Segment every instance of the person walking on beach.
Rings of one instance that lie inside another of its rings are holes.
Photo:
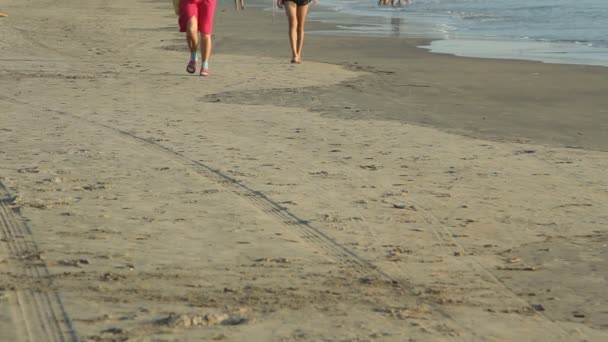
[[[244,0],[234,0],[235,4],[235,9],[236,11],[240,10],[244,10],[245,8],[244,4]]]
[[[399,7],[403,6],[403,0],[379,0],[378,2],[378,6],[387,6],[389,5]],[[408,5],[412,4],[412,0],[405,0],[406,4],[408,4]]]
[[[304,36],[305,23],[308,10],[311,0],[282,0],[277,0],[277,4],[279,8],[285,8],[285,11],[288,18],[290,44],[292,51],[292,56],[291,63],[302,64],[302,51]],[[312,1],[316,6],[318,0],[312,0]]]
[[[212,47],[212,33],[213,23],[216,6],[216,0],[180,0],[179,7],[179,20],[180,32],[186,32],[187,40],[191,56],[186,68],[187,72],[192,74],[196,72],[197,60],[197,51],[200,43],[200,50],[202,60],[200,72],[200,76],[209,76],[209,63]],[[200,42],[198,32],[200,32]]]

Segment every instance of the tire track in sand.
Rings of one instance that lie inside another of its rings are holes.
[[[253,189],[233,178],[201,162],[190,159],[182,154],[153,140],[144,138],[112,126],[62,111],[44,107],[39,108],[72,118],[119,134],[131,141],[135,140],[144,146],[169,155],[183,165],[188,167],[197,174],[204,177],[221,186],[236,195],[246,200],[262,211],[281,223],[284,227],[295,232],[303,241],[315,246],[326,253],[332,259],[343,266],[352,270],[362,277],[368,277],[394,284],[399,284],[396,280],[368,261],[362,258],[352,251],[339,243],[310,224],[310,222],[299,217],[287,208],[282,206],[261,192]],[[32,106],[21,101],[0,95],[0,99],[15,104]]]
[[[368,261],[362,258],[352,251],[311,225],[309,221],[301,218],[287,208],[281,205],[261,192],[253,189],[233,178],[201,162],[190,159],[184,155],[168,147],[162,145],[153,140],[144,138],[123,130],[101,123],[78,117],[78,119],[94,125],[103,127],[130,139],[141,143],[162,153],[171,155],[172,159],[177,159],[182,165],[187,166],[198,174],[225,188],[232,193],[246,200],[262,211],[281,223],[284,227],[297,233],[302,240],[322,250],[330,257],[343,266],[350,268],[363,277],[370,277],[396,284],[397,281]],[[67,115],[72,115],[65,113],[61,113]]]
[[[47,266],[41,258],[40,252],[28,226],[18,209],[12,208],[10,204],[15,200],[4,185],[0,183],[0,235],[8,251],[10,273],[8,278],[14,278],[8,283],[14,286],[14,295],[10,299],[15,309],[13,315],[14,323],[19,331],[18,335],[24,340],[35,342],[42,341],[63,342],[78,341],[78,337],[65,308],[58,290],[53,288]]]
[[[316,247],[324,252],[332,259],[342,266],[352,270],[361,277],[367,277],[383,281],[406,290],[409,294],[414,294],[414,290],[411,285],[392,277],[370,262],[360,257],[354,252],[342,245],[313,226],[307,220],[301,219],[297,215],[262,193],[251,188],[237,180],[206,164],[189,158],[177,151],[163,145],[154,140],[146,138],[110,125],[56,109],[41,106],[38,108],[96,126],[120,135],[127,141],[134,142],[139,145],[166,155],[181,165],[187,167],[198,175],[208,179],[236,195],[248,201],[263,212],[278,220],[284,227],[295,232],[304,241]],[[439,305],[431,301],[426,302],[436,313],[465,330],[476,340],[483,340],[476,332],[474,328],[461,323]],[[423,215],[426,222],[431,223],[432,231],[438,241],[446,241],[445,237],[432,226],[435,221],[427,215]],[[554,332],[558,334],[560,340],[567,340],[570,335],[559,326]],[[25,104],[20,101],[0,96],[0,99],[17,104]],[[410,203],[415,205],[421,209],[419,203]],[[543,315],[543,319],[554,323]],[[424,214],[429,214],[426,210]]]
[[[248,201],[256,207],[279,221],[284,227],[297,233],[302,240],[322,250],[331,258],[342,266],[349,268],[362,277],[367,277],[383,281],[406,290],[410,294],[414,293],[414,289],[408,284],[398,280],[336,241],[311,225],[309,221],[299,218],[297,215],[262,193],[251,188],[237,180],[206,164],[189,158],[182,154],[151,139],[148,139],[104,123],[99,122],[66,112],[41,106],[41,109],[48,111],[99,127],[121,135],[129,141],[134,141],[148,148],[168,155],[180,164],[189,168],[197,174],[210,180],[236,195]],[[418,213],[431,226],[431,230],[438,241],[453,243],[449,228],[445,227],[433,214],[426,210],[418,203],[410,201],[409,205],[414,205],[425,213]],[[481,339],[474,328],[462,324],[439,305],[429,300],[428,304],[439,314],[468,332],[476,339]],[[476,263],[468,267],[490,278],[492,283],[498,285],[499,290],[515,295],[487,269],[482,265]],[[540,315],[541,319],[555,328],[552,332],[558,340],[568,340],[572,337],[559,323],[555,322],[545,315]],[[0,95],[0,99],[17,104],[26,104],[20,101],[4,97]],[[464,246],[458,245],[459,250],[464,250]],[[527,303],[519,298],[520,303]],[[441,231],[434,227],[440,227]]]
[[[180,165],[186,166],[200,175],[223,187],[238,196],[247,200],[259,209],[278,220],[288,229],[294,230],[302,240],[319,248],[341,265],[354,271],[360,276],[360,280],[367,281],[380,280],[391,286],[403,289],[409,294],[415,296],[415,292],[411,285],[392,277],[375,265],[359,256],[354,252],[342,245],[313,226],[306,220],[301,219],[287,208],[282,206],[261,192],[252,189],[238,180],[227,175],[201,162],[190,159],[184,155],[151,139],[145,138],[109,125],[72,114],[46,108],[48,110],[117,133],[129,140],[138,142],[145,147],[166,154],[178,161]],[[482,340],[475,330],[460,323],[436,303],[430,301],[426,303],[438,314],[443,318],[448,320],[460,328],[467,331],[474,340]]]
[[[238,180],[223,173],[202,162],[191,159],[177,151],[163,145],[154,140],[142,137],[124,130],[103,123],[65,112],[48,108],[43,109],[100,127],[123,136],[127,141],[138,142],[140,146],[168,155],[181,165],[187,167],[199,175],[221,186],[230,192],[248,201],[263,212],[278,220],[285,228],[295,231],[301,239],[323,251],[331,258],[343,267],[350,269],[357,273],[361,280],[368,281],[380,280],[388,285],[400,288],[413,296],[414,290],[410,285],[391,276],[375,265],[359,256],[353,251],[342,245],[310,224],[308,220],[301,219],[297,215],[262,193],[249,187]],[[456,325],[460,328],[466,330],[474,340],[482,340],[475,330],[460,323],[436,303],[431,301],[427,303],[438,314]]]

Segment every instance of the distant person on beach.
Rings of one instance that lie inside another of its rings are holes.
[[[200,76],[209,76],[209,63],[212,47],[212,33],[213,23],[216,6],[216,0],[181,0],[179,4],[179,20],[180,32],[186,32],[187,41],[190,50],[191,56],[186,68],[187,72],[192,74],[196,72],[197,60],[197,51],[200,43],[200,49],[202,61],[200,72]],[[198,32],[200,32],[200,42]]]
[[[235,10],[244,10],[245,8],[244,4],[244,0],[235,0]]]
[[[277,4],[279,8],[285,8],[286,14],[288,18],[290,44],[292,51],[292,56],[291,63],[299,64],[302,63],[302,52],[306,17],[311,0],[277,0]],[[317,4],[318,0],[312,0],[313,4]]]
[[[404,0],[379,0],[378,2],[378,6],[388,6],[388,5],[401,7],[402,5],[403,7],[403,2]],[[405,2],[405,3],[409,5],[412,4],[412,0],[405,0]]]

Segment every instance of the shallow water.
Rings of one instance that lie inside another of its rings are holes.
[[[583,0],[577,1],[555,0],[414,0],[414,4],[401,7],[377,7],[377,1],[367,0],[322,0],[319,6],[311,11],[309,18],[338,25],[337,30],[315,32],[321,34],[338,34],[372,36],[389,36],[442,39],[430,45],[431,51],[469,56],[538,60],[553,63],[591,64],[608,66],[608,0]]]

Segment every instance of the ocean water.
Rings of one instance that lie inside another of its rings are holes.
[[[555,63],[591,64],[608,66],[608,0],[413,0],[413,4],[400,7],[377,7],[377,0],[321,0],[318,7],[311,11],[308,18],[338,25],[338,30],[315,32],[321,34],[335,34],[427,38],[436,39],[427,49],[436,52],[478,57],[526,59]]]

